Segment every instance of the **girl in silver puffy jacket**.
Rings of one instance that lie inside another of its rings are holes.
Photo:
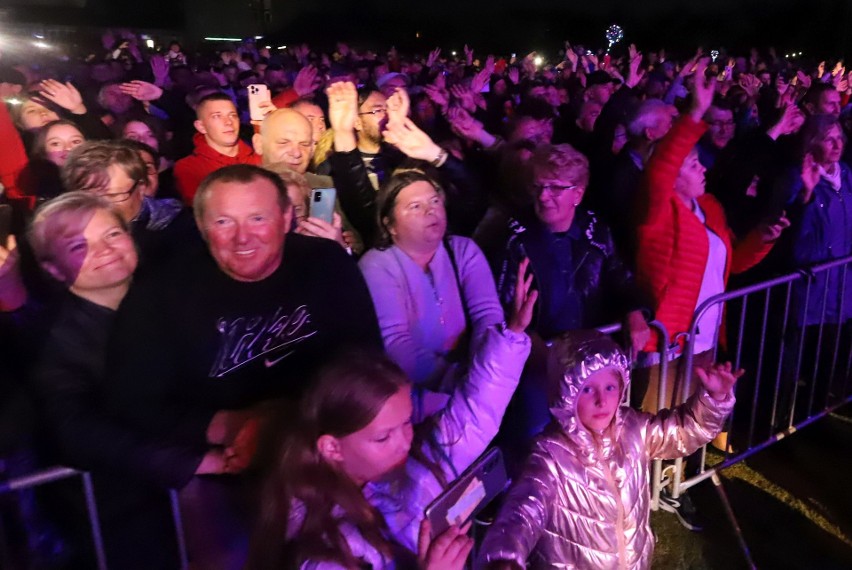
[[[551,411],[554,420],[534,444],[532,452],[487,535],[480,552],[480,564],[488,568],[645,569],[650,567],[655,542],[649,524],[650,503],[649,464],[655,458],[670,459],[690,454],[718,434],[734,404],[733,386],[743,371],[732,371],[730,363],[695,370],[704,387],[681,406],[652,415],[621,406],[629,385],[629,361],[614,341],[595,331],[565,335],[554,342],[550,353]]]

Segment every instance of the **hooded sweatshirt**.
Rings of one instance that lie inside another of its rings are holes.
[[[712,439],[721,429],[734,404],[733,392],[719,402],[702,389],[681,406],[653,415],[642,413],[625,406],[618,408],[608,429],[597,435],[585,428],[577,415],[577,401],[584,385],[594,373],[607,368],[615,369],[621,375],[624,397],[629,387],[629,362],[615,343],[599,333],[565,334],[554,342],[550,353],[551,410],[554,420],[535,443],[522,475],[510,491],[480,550],[480,563],[509,559],[526,568],[619,569],[650,569],[655,540],[649,524],[650,503],[649,464],[655,458],[669,459],[687,455]]]
[[[238,153],[232,157],[224,155],[215,150],[207,143],[203,134],[197,133],[193,136],[194,149],[192,154],[176,162],[174,168],[175,187],[186,205],[192,207],[195,193],[199,185],[206,176],[223,167],[238,164],[244,164],[261,165],[261,157],[255,154],[252,148],[241,140],[238,141]]]

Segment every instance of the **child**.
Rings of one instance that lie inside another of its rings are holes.
[[[650,461],[657,458],[674,458],[690,454],[721,431],[725,419],[734,406],[733,386],[743,371],[732,372],[730,363],[695,370],[704,387],[682,405],[651,416],[622,405],[629,385],[629,361],[613,341],[600,333],[585,332],[558,338],[551,349],[551,378],[560,377],[552,385],[551,410],[554,420],[536,441],[523,473],[509,493],[481,548],[480,560],[491,568],[548,568],[649,568],[655,541],[649,525],[650,499],[648,476]]]

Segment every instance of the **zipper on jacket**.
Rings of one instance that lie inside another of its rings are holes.
[[[627,570],[627,556],[624,532],[624,508],[622,503],[620,491],[617,486],[608,462],[609,461],[603,460],[604,471],[607,481],[613,492],[616,501],[617,509],[616,531],[617,535],[619,569]]]

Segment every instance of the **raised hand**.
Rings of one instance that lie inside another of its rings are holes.
[[[466,44],[464,46],[465,61],[467,66],[472,66],[473,63],[474,53],[473,49]]]
[[[758,93],[762,85],[761,81],[755,76],[751,74],[742,74],[739,78],[738,85],[743,88],[750,97],[755,97]]]
[[[429,68],[433,67],[440,57],[441,53],[441,48],[436,48],[431,51],[427,57],[426,66]]]
[[[435,104],[444,109],[449,105],[449,94],[446,89],[434,84],[424,86],[424,90],[427,95]]]
[[[515,86],[519,83],[520,77],[520,71],[518,67],[514,66],[508,68],[507,77]],[[576,71],[576,64],[575,69]]]
[[[326,89],[326,93],[329,103],[329,121],[332,129],[336,131],[354,131],[358,110],[358,98],[356,86],[351,82],[335,82]]]
[[[538,296],[538,291],[532,289],[532,284],[534,276],[531,272],[527,276],[527,271],[529,267],[529,259],[525,258],[520,263],[518,269],[513,300],[512,312],[508,319],[507,324],[508,328],[514,332],[519,333],[523,332],[529,327],[532,320],[534,306]]]
[[[14,235],[9,235],[5,244],[0,243],[0,311],[12,311],[18,309],[27,301],[27,291],[21,276],[20,267],[20,256]]]
[[[135,80],[130,82],[122,83],[119,87],[122,92],[140,101],[153,101],[159,99],[163,94],[163,89],[151,83],[139,80]]]
[[[491,75],[491,71],[486,67],[481,70],[476,74],[475,74],[471,81],[470,88],[471,92],[475,94],[481,93],[483,89],[488,83],[490,79]]]
[[[579,60],[579,57],[572,47],[566,41],[565,48],[565,58],[571,63],[572,71],[576,71]]]
[[[819,79],[823,77],[825,72],[825,67],[826,61],[822,61],[818,64],[816,76]]]
[[[412,158],[431,162],[438,157],[442,149],[425,133],[421,130],[409,119],[406,118],[402,122],[388,123],[386,129],[383,133],[385,140],[389,143],[397,147],[403,153]]]
[[[460,84],[456,84],[450,88],[450,92],[458,101],[463,108],[470,112],[474,112],[476,108],[476,104],[474,98],[474,94],[471,89]]]
[[[699,121],[703,116],[712,103],[715,91],[716,81],[716,77],[707,78],[706,73],[709,58],[703,57],[698,61],[695,72],[696,76],[693,84],[692,93],[692,102],[690,114],[694,121]]]
[[[767,130],[767,135],[774,140],[781,136],[791,134],[797,132],[804,122],[804,115],[797,105],[790,102],[785,105],[781,116],[778,121]]]
[[[313,94],[319,87],[321,82],[316,68],[312,65],[308,65],[299,71],[293,83],[293,88],[300,97],[306,97]]]
[[[69,111],[74,114],[83,114],[87,112],[82,97],[77,89],[70,83],[64,83],[51,79],[43,80],[39,85],[39,94],[45,99]]]
[[[447,115],[447,119],[453,131],[460,136],[469,140],[478,141],[481,136],[484,129],[483,124],[475,119],[465,110],[459,107],[455,106],[449,109]]]
[[[387,100],[387,105],[388,123],[395,122],[393,123],[401,122],[408,117],[410,108],[410,100],[406,89],[397,87],[394,92]]]
[[[628,48],[628,54],[629,60],[627,77],[625,83],[629,88],[632,88],[639,84],[639,83],[644,76],[645,72],[641,67],[641,63],[643,57],[642,53],[637,50],[635,44],[631,44]]]
[[[431,525],[428,519],[424,518],[420,526],[418,541],[418,559],[421,570],[462,570],[473,547],[473,540],[466,535],[471,523],[460,528],[456,526],[451,527],[433,541],[431,537]]]
[[[807,153],[804,158],[802,167],[801,178],[803,183],[803,187],[800,195],[801,203],[808,204],[811,200],[815,186],[819,183],[821,177],[819,167],[811,153]]]
[[[732,390],[737,380],[746,372],[742,369],[734,371],[730,362],[724,363],[717,363],[707,367],[696,366],[695,371],[705,390],[716,400],[725,400]]]
[[[812,78],[808,75],[803,72],[804,71],[799,70],[796,75],[798,82],[802,89],[806,91],[811,87],[812,83]]]
[[[150,57],[150,65],[155,81],[153,83],[159,87],[165,87],[169,78],[169,64],[166,59],[161,55],[157,54]]]

